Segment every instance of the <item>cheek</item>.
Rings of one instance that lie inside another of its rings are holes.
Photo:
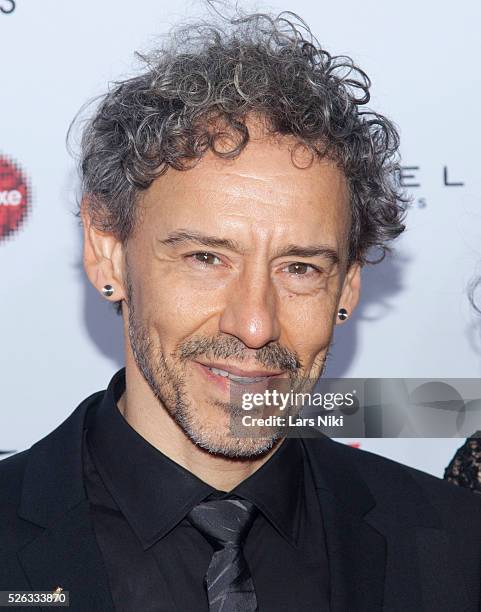
[[[332,335],[334,324],[333,316],[335,305],[335,300],[324,295],[305,299],[293,299],[284,301],[282,307],[281,326],[283,334],[288,340],[289,344],[307,364],[317,355],[328,347]]]
[[[137,316],[143,320],[144,324],[150,330],[155,330],[162,344],[176,344],[197,331],[205,323],[218,308],[219,300],[216,300],[212,293],[207,291],[193,291],[191,284],[177,280],[170,282],[142,283],[142,287],[136,290],[135,308]]]

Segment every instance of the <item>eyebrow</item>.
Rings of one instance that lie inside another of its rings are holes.
[[[185,243],[192,242],[211,248],[225,248],[238,253],[243,253],[244,251],[238,242],[231,239],[221,238],[194,231],[181,230],[177,230],[169,233],[168,237],[162,240],[157,240],[161,244],[171,246]],[[340,260],[338,252],[333,248],[323,244],[318,244],[302,246],[300,245],[291,244],[278,250],[275,255],[276,257],[289,256],[309,258],[319,256],[326,258],[334,264],[338,264]]]

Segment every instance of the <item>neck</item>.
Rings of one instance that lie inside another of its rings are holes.
[[[118,402],[118,407],[121,413],[131,427],[149,443],[168,457],[214,488],[223,491],[230,491],[261,467],[279,448],[279,443],[266,454],[252,459],[232,459],[218,455],[211,454],[193,443],[170,415],[166,409],[153,394],[149,386],[135,364],[131,363],[126,365],[126,390]]]

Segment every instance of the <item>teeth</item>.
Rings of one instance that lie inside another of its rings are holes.
[[[219,369],[214,367],[210,367],[209,370],[218,375],[228,378],[233,381],[244,384],[248,384],[262,381],[266,378],[262,376],[260,377],[247,377],[237,376],[230,373],[224,370]]]
[[[226,371],[211,367],[213,368],[209,368],[212,372],[218,375],[225,377],[229,377],[229,373]]]

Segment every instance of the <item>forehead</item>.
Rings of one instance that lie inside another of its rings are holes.
[[[194,167],[183,171],[170,169],[162,176],[156,179],[146,192],[140,204],[144,218],[149,218],[149,225],[160,223],[168,230],[175,229],[175,224],[187,225],[191,223],[203,226],[192,229],[209,229],[206,225],[250,220],[259,227],[267,227],[275,223],[305,232],[309,226],[313,230],[320,226],[337,234],[345,234],[350,219],[347,181],[343,173],[333,161],[327,159],[319,160],[304,148],[296,147],[297,142],[288,136],[274,139],[253,138],[238,156],[228,161],[211,152],[206,153]]]

